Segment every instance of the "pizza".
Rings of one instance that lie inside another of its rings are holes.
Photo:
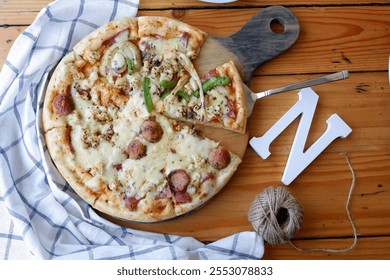
[[[200,77],[192,63],[201,50],[201,45],[208,34],[180,21],[162,17],[138,17],[115,20],[95,30],[80,41],[59,63],[50,78],[44,102],[42,115],[43,129],[48,150],[55,165],[65,179],[79,196],[97,210],[118,218],[140,222],[158,222],[179,216],[199,207],[209,200],[225,186],[241,162],[241,158],[216,141],[206,137],[195,128],[194,124],[206,127],[218,127],[241,134],[245,132],[246,118],[245,100],[240,76],[233,62],[229,61]]]

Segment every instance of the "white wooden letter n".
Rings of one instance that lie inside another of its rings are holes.
[[[305,145],[319,97],[311,88],[304,88],[299,93],[299,101],[287,112],[261,137],[254,137],[248,142],[251,146],[260,157],[264,159],[268,158],[270,154],[269,148],[271,143],[300,115],[302,115],[296,133],[286,165],[283,175],[281,180],[283,184],[288,185],[335,139],[339,137],[344,138],[348,136],[353,130],[336,114],[331,115],[327,120],[327,129],[320,138],[319,138],[304,152]]]

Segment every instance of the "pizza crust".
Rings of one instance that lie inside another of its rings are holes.
[[[136,18],[122,18],[111,22],[95,30],[81,40],[75,45],[73,49],[75,53],[83,57],[87,61],[93,64],[98,62],[101,57],[102,47],[104,43],[118,35],[123,31],[122,35],[126,37],[129,40],[133,40],[138,38],[138,22]]]
[[[94,208],[104,213],[116,218],[129,221],[133,221],[143,223],[150,223],[159,222],[176,217],[176,215],[172,200],[170,199],[163,199],[157,200],[153,199],[145,199],[139,202],[137,207],[137,211],[131,211],[122,203],[123,199],[120,195],[112,193],[103,195],[93,204]]]
[[[60,62],[55,69],[50,79],[47,89],[44,102],[46,104],[52,104],[57,95],[61,94],[64,95],[68,95],[69,87],[73,81],[73,77],[72,72],[74,73],[76,69],[75,67],[80,63],[82,64],[83,60],[78,58],[73,51],[65,56]],[[44,106],[42,112],[42,120],[44,131],[48,131],[50,129],[54,127],[66,127],[66,120],[58,115],[54,112],[53,106]]]
[[[139,26],[138,34],[139,38],[148,37],[153,37],[158,36],[164,39],[175,38],[182,38],[184,34],[189,37],[185,40],[187,41],[185,54],[189,57],[193,59],[199,54],[201,46],[207,34],[201,30],[194,27],[183,22],[164,17],[154,16],[142,16],[138,18],[138,28]]]
[[[57,169],[72,188],[80,197],[90,205],[94,205],[95,202],[101,194],[102,188],[104,186],[97,187],[93,190],[85,186],[89,183],[88,182],[92,183],[93,177],[87,171],[82,169],[79,165],[76,164],[72,150],[71,143],[68,142],[68,138],[69,128],[65,127],[60,127],[56,128],[53,128],[49,130],[44,134],[47,147],[54,163]]]

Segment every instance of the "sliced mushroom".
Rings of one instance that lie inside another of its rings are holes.
[[[118,74],[120,74],[127,70],[129,74],[139,71],[141,67],[141,53],[138,47],[128,40],[124,42],[118,42],[109,47],[104,54],[102,58],[101,63],[99,70],[100,74],[105,77],[112,71]],[[128,68],[131,67],[131,69]]]
[[[113,70],[117,73],[122,73],[126,70],[127,66],[126,64],[126,60],[122,52],[118,51],[119,52],[116,52],[112,60],[111,61],[111,65],[110,65]]]

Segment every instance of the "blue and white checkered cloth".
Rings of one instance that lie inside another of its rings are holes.
[[[45,83],[49,73],[62,57],[82,38],[94,29],[114,19],[126,16],[131,17],[136,16],[139,0],[59,0],[45,7],[38,15],[35,21],[16,40],[0,73],[0,125],[1,129],[0,146],[0,259],[203,259],[260,259],[264,251],[263,240],[254,232],[241,232],[206,245],[193,238],[145,232],[118,226],[98,216],[91,207],[77,196],[52,165],[42,134],[40,110],[42,107]]]

